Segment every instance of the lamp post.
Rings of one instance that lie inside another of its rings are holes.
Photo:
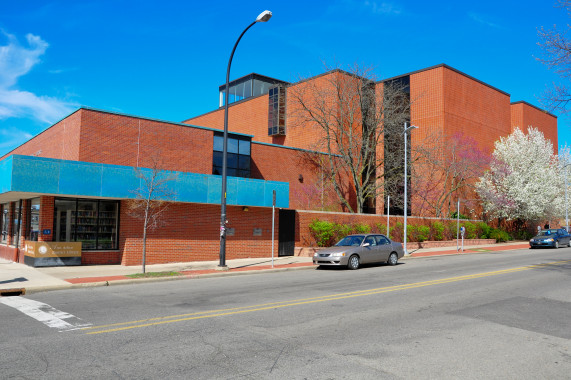
[[[566,231],[569,232],[569,228],[568,211],[568,187],[567,170],[565,170],[565,206],[566,224]]]
[[[565,171],[565,221],[566,225],[565,226],[566,231],[569,232],[569,228],[568,209],[568,174],[567,176],[568,169],[567,169],[571,164],[571,163],[568,163],[563,166],[563,170]]]
[[[407,121],[404,124],[404,134],[403,132],[404,138],[404,254],[407,255],[409,254],[407,250],[407,222],[408,204],[407,191],[408,177],[407,168],[408,164],[407,159],[407,141],[408,133],[413,129],[419,128],[416,126],[410,125],[409,127]]]
[[[223,269],[226,268],[225,258],[226,250],[226,201],[227,179],[227,154],[228,132],[228,114],[229,92],[229,82],[230,70],[233,57],[238,44],[243,36],[252,26],[258,22],[267,22],[272,16],[272,12],[266,10],[259,15],[241,34],[237,40],[232,50],[228,63],[226,76],[225,93],[224,124],[223,140],[222,175],[221,198],[221,211],[220,234],[220,258],[219,267]]]

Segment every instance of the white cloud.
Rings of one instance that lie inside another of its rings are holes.
[[[30,92],[14,90],[6,90],[0,89],[0,119],[10,117],[19,118],[23,117],[32,118],[44,123],[54,123],[71,112],[72,108],[69,103],[64,102],[54,98],[42,96],[38,96]]]
[[[499,25],[489,21],[483,16],[477,13],[471,12],[467,14],[473,21],[495,28],[501,29],[503,28]]]
[[[7,39],[7,44],[0,47],[0,120],[11,118],[28,118],[50,124],[55,122],[71,112],[75,107],[70,103],[51,97],[37,95],[31,92],[12,89],[20,77],[26,74],[36,65],[40,62],[40,58],[45,52],[49,45],[38,36],[30,34],[26,35],[27,46],[21,46],[16,36],[1,32]]]
[[[388,2],[383,2],[379,3],[375,1],[370,1],[366,0],[364,3],[366,7],[369,7],[373,13],[378,14],[400,14],[401,10],[393,4]]]
[[[22,144],[32,138],[33,136],[29,133],[13,127],[4,128],[0,129],[0,149],[4,150],[6,149],[10,150],[17,146]],[[0,108],[0,114],[1,112],[1,106]]]

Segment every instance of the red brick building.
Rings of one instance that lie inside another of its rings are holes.
[[[129,203],[140,184],[134,168],[151,168],[158,157],[161,169],[179,175],[170,185],[177,195],[166,216],[166,226],[150,232],[148,241],[147,264],[217,259],[219,246],[221,141],[224,114],[222,101],[219,108],[181,123],[163,121],[85,108],[81,108],[0,159],[0,205],[1,221],[0,257],[25,262],[28,242],[62,243],[81,242],[81,264],[141,264],[142,222],[129,212]],[[227,259],[268,256],[272,249],[272,192],[276,191],[276,234],[273,248],[278,255],[293,255],[293,246],[305,243],[307,216],[299,217],[304,210],[346,212],[331,189],[325,188],[322,171],[307,160],[325,156],[314,148],[320,132],[313,123],[295,121],[296,104],[291,93],[312,86],[325,86],[331,78],[350,74],[336,70],[293,84],[255,74],[231,81],[232,102],[229,106],[229,158]],[[491,153],[495,141],[517,128],[537,127],[557,147],[557,117],[525,102],[511,103],[508,94],[446,65],[439,65],[375,83],[376,92],[382,92],[385,85],[395,81],[404,84],[411,103],[406,120],[419,128],[410,136],[413,147],[433,133],[453,134],[458,132],[475,139],[480,147]],[[344,196],[351,205],[355,204],[355,192],[347,177]],[[379,201],[368,212],[382,217],[384,204]],[[45,265],[66,264],[66,260],[50,255]],[[410,215],[422,215],[413,202]],[[380,146],[378,154],[387,154]]]

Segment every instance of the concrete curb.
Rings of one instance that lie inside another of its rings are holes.
[[[300,266],[284,268],[256,269],[231,272],[232,270],[214,273],[188,274],[177,276],[146,278],[111,280],[105,280],[92,282],[80,283],[65,285],[35,286],[24,288],[27,294],[39,293],[49,291],[75,289],[123,285],[128,285],[142,283],[159,282],[194,279],[224,277],[268,273],[282,272],[296,270],[305,270],[318,268],[314,265]]]

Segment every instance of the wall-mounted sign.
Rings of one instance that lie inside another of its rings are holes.
[[[50,235],[51,233],[51,229],[44,229],[42,232],[43,235]]]
[[[52,242],[30,241],[25,241],[25,258],[24,263],[35,267],[44,266],[80,265],[81,265],[82,242]]]
[[[253,236],[262,236],[262,229],[260,228],[254,228],[253,231]]]

